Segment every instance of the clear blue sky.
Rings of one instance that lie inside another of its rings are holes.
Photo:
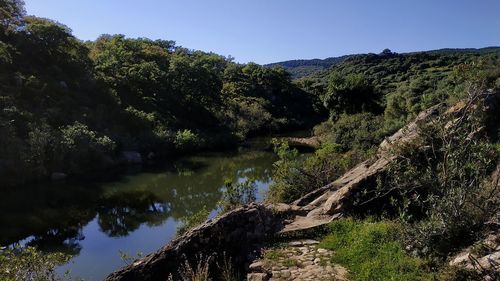
[[[77,37],[84,40],[94,40],[101,34],[124,34],[130,37],[143,37],[174,40],[180,45],[188,48],[214,52],[235,57],[237,62],[248,62],[267,63],[291,59],[308,58],[323,58],[355,53],[378,52],[385,48],[398,52],[425,50],[449,47],[473,47],[500,46],[500,0],[285,0],[25,0],[28,14],[50,18],[68,25]]]

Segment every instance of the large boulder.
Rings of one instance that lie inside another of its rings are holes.
[[[264,242],[270,239],[282,226],[279,212],[269,206],[258,204],[251,204],[234,210],[214,219],[210,220],[175,239],[159,250],[108,276],[105,280],[112,281],[119,280],[123,281],[142,280],[147,281],[166,280],[171,273],[175,281],[180,267],[186,260],[191,264],[197,264],[200,254],[204,257],[230,257],[235,266],[242,268],[256,257],[258,250],[262,247]]]

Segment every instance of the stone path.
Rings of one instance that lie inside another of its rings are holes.
[[[300,240],[291,242],[282,247],[264,250],[263,258],[256,261],[250,265],[247,277],[247,281],[275,281],[279,280],[324,281],[347,281],[347,270],[339,265],[332,264],[329,259],[334,252],[324,249],[318,247],[319,242],[314,240]]]

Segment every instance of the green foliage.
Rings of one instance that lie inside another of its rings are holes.
[[[130,265],[133,264],[134,261],[143,257],[144,256],[142,252],[137,253],[135,256],[129,255],[129,254],[125,252],[120,250],[119,252],[120,258],[126,265]]]
[[[254,202],[256,199],[256,186],[254,182],[248,180],[244,182],[240,182],[234,183],[229,180],[225,184],[225,188],[222,195],[222,199],[219,201],[218,205],[222,212],[226,212],[240,206]]]
[[[385,137],[394,131],[383,127],[383,117],[375,115],[371,113],[360,113],[351,115],[343,114],[339,116],[338,120],[334,121],[327,121],[319,125],[314,128],[314,134],[321,137],[320,138],[323,143],[334,143],[340,146],[340,151],[347,151],[355,149],[363,151],[369,150],[381,143]]]
[[[210,211],[204,206],[203,208],[189,216],[185,217],[181,219],[181,223],[177,230],[177,235],[181,235],[198,226],[202,223],[206,221],[209,217]]]
[[[333,71],[329,75],[326,93],[321,98],[325,107],[330,111],[330,116],[335,119],[339,115],[343,113],[350,114],[366,111],[378,111],[377,97],[373,87],[364,75],[360,74],[349,74]]]
[[[174,143],[177,149],[183,150],[187,150],[188,151],[195,148],[199,145],[200,141],[199,137],[189,129],[187,129],[183,130],[177,131],[174,141]]]
[[[113,140],[106,136],[98,136],[97,132],[90,130],[86,125],[76,122],[72,125],[69,125],[61,128],[61,148],[67,164],[67,172],[74,174],[81,174],[93,169],[97,170],[105,168],[109,164],[110,160],[106,155],[112,154],[116,147],[116,145]]]
[[[432,147],[432,150],[423,150],[413,145],[404,149],[398,162],[391,168],[390,175],[389,188],[395,188],[399,194],[396,198],[403,198],[403,202],[396,200],[404,219],[414,223],[408,234],[408,242],[417,252],[445,257],[448,253],[474,239],[474,233],[480,230],[491,215],[496,213],[500,199],[500,192],[494,187],[487,183],[487,178],[494,167],[497,156],[493,148],[486,139],[481,138],[474,140],[470,139],[471,134],[479,129],[482,125],[474,114],[470,114],[461,124],[454,124],[444,129],[445,124],[441,123],[427,128],[423,128],[421,132],[422,138],[417,145],[421,147],[423,145]]]
[[[426,270],[424,261],[407,255],[398,240],[402,232],[401,226],[393,222],[387,221],[378,222],[366,221],[358,221],[351,219],[343,219],[329,224],[329,233],[321,242],[320,247],[333,250],[335,253],[332,258],[332,262],[340,264],[346,267],[349,271],[351,280],[381,281],[390,280],[430,280],[431,276]]]
[[[70,256],[60,253],[54,253],[46,254],[39,251],[32,247],[17,247],[13,248],[4,248],[0,249],[0,279],[6,281],[29,280],[49,281],[62,280],[66,279],[56,275],[55,268],[69,261]]]
[[[287,141],[275,139],[273,141],[274,149],[280,159],[274,163],[273,176],[273,183],[269,188],[267,199],[272,202],[291,202],[310,192],[327,184],[333,181],[349,169],[362,160],[367,157],[365,153],[358,150],[354,150],[343,154],[340,145],[329,143],[324,143],[321,148],[317,149],[313,155],[304,156],[300,156],[297,150],[289,148]]]
[[[118,163],[118,151],[137,151],[147,155],[152,152],[159,158],[192,151],[210,146],[234,145],[236,140],[243,140],[251,135],[271,132],[303,126],[319,116],[313,107],[316,97],[304,92],[291,82],[288,74],[282,69],[268,69],[255,64],[241,65],[219,55],[183,48],[168,40],[131,39],[121,35],[103,35],[93,42],[82,42],[73,36],[69,28],[55,21],[32,16],[26,17],[22,0],[2,0],[0,4],[1,22],[0,43],[0,132],[4,137],[0,140],[4,145],[0,150],[0,174],[19,175],[11,178],[29,180],[46,178],[53,172],[64,171],[71,174],[106,169]]]

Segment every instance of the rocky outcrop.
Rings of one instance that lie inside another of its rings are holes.
[[[377,154],[374,158],[363,162],[358,165],[333,182],[298,199],[292,204],[300,206],[308,212],[306,216],[298,216],[281,231],[281,233],[293,232],[319,226],[330,222],[340,217],[345,208],[350,206],[357,192],[367,185],[373,183],[376,177],[384,173],[389,166],[396,157],[392,150],[397,145],[411,142],[417,138],[419,132],[418,128],[420,124],[432,122],[439,116],[439,108],[435,106],[419,114],[414,121],[410,123],[388,138],[381,143]]]
[[[257,252],[270,237],[282,228],[282,218],[279,211],[287,211],[291,209],[275,209],[268,206],[255,204],[250,205],[236,209],[217,218],[208,221],[174,240],[159,250],[108,276],[105,280],[120,280],[124,281],[141,280],[167,280],[168,274],[177,275],[180,266],[186,259],[192,264],[196,264],[195,258],[200,255],[207,257],[215,254],[228,256],[236,266],[242,266],[255,258]]]

